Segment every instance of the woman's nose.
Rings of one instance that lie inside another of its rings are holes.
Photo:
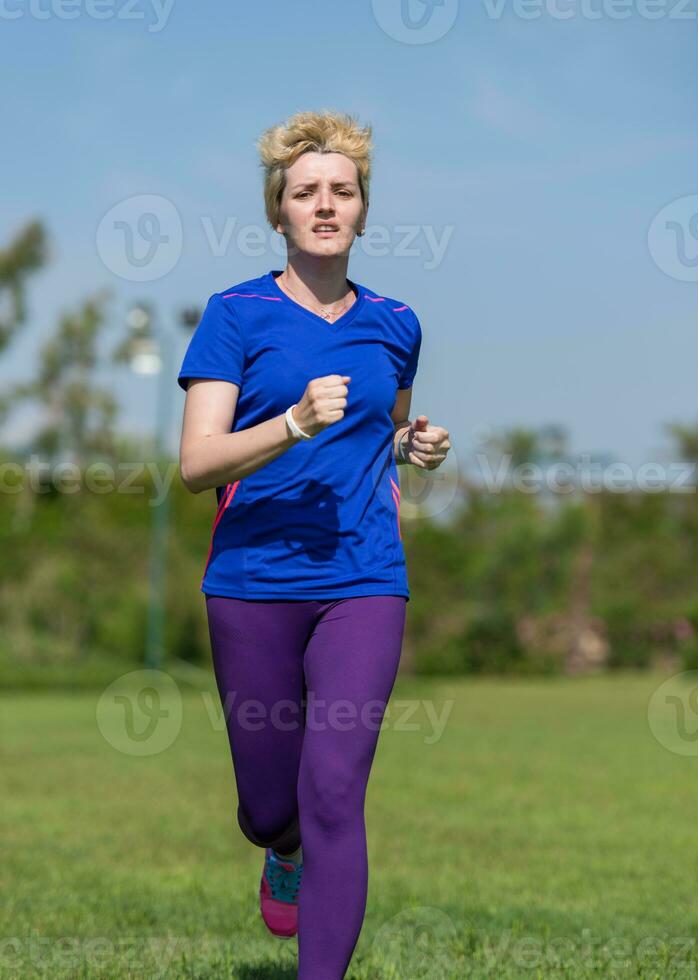
[[[331,193],[328,188],[323,190],[320,189],[317,206],[317,210],[324,213],[333,211]]]

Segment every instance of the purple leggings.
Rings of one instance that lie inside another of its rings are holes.
[[[298,980],[340,980],[344,977],[361,929],[367,900],[368,869],[364,807],[366,789],[383,717],[398,669],[405,620],[406,598],[395,595],[373,595],[329,600],[249,600],[207,595],[206,604],[215,676],[226,720],[238,796],[237,821],[248,839],[259,846],[272,846],[286,854],[302,843],[304,866],[298,916]]]

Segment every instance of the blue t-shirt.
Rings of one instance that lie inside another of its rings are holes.
[[[177,380],[185,391],[190,378],[222,379],[240,386],[232,432],[242,430],[284,413],[289,405],[300,402],[309,380],[331,374],[350,376],[344,417],[309,440],[302,440],[255,472],[216,490],[218,505],[201,587],[203,594],[252,599],[314,599],[383,594],[409,596],[400,524],[400,488],[393,451],[394,426],[390,416],[398,388],[410,388],[416,373],[421,341],[420,322],[409,306],[348,280],[358,298],[335,322],[330,322],[291,299],[275,281],[281,270],[274,270],[212,295],[189,344]]]

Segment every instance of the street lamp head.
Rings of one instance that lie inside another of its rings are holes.
[[[126,318],[127,325],[135,334],[145,335],[149,332],[151,324],[151,313],[147,304],[137,304],[128,311]]]

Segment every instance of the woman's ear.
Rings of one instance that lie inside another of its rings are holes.
[[[365,234],[366,226],[366,221],[368,209],[368,205],[365,205],[360,219],[359,226],[357,233],[360,236]]]

